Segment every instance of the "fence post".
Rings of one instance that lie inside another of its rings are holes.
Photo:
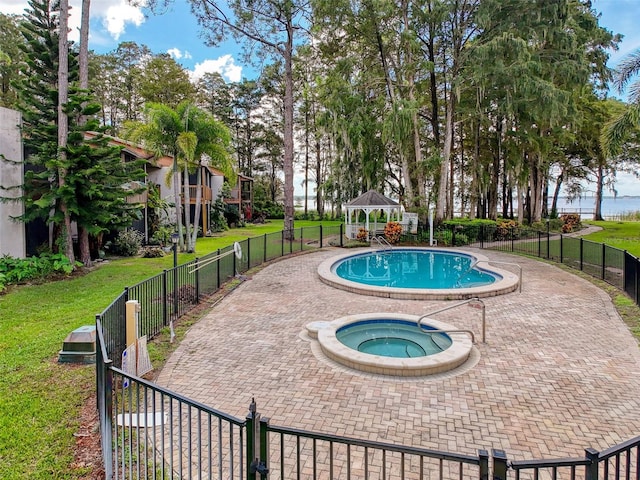
[[[319,227],[319,243],[320,241],[319,247],[322,248],[323,248],[323,229],[321,224]]]
[[[563,239],[564,237],[561,233],[560,235],[560,264],[563,264]]]
[[[344,245],[344,224],[341,223],[340,226],[340,246],[343,247]]]
[[[538,256],[540,259],[541,255],[541,232],[542,231],[538,230]]]
[[[255,459],[256,461],[255,440],[255,436],[256,430],[255,426],[256,408],[255,400],[253,398],[249,407],[249,412],[246,417],[246,464],[247,478],[250,480],[255,480],[256,478],[254,464]]]
[[[194,267],[196,267],[195,274],[195,281],[196,299],[197,303],[200,303],[200,282],[199,273],[200,269],[196,268],[198,267],[199,259],[200,258],[196,257],[194,263]]]
[[[550,259],[550,223],[548,219],[547,220],[546,224],[547,228],[547,235],[546,258],[547,260]]]
[[[260,456],[259,458],[261,459],[259,467],[259,472],[262,480],[266,480],[268,472],[266,461],[269,458],[268,433],[269,418],[260,418],[259,426]]]
[[[247,454],[246,458],[247,466],[247,479],[252,480],[257,480],[256,472],[260,475],[260,479],[265,479],[268,472],[267,465],[263,459],[267,458],[267,433],[268,419],[262,420],[260,415],[257,411],[257,406],[253,397],[249,409],[249,413],[246,418],[247,442]]]
[[[484,247],[484,226],[482,223],[480,226],[480,248],[483,249]]]
[[[479,464],[479,480],[489,480],[489,455],[487,450],[481,449],[478,450]]]
[[[247,258],[247,269],[248,271],[251,267],[250,258],[251,260],[251,246],[250,248],[251,243],[250,238],[247,238],[247,254],[246,252]]]
[[[603,280],[605,279],[606,269],[605,263],[606,261],[606,247],[604,243],[602,243],[602,258],[601,279]]]
[[[123,349],[126,349],[127,346],[126,341],[127,334],[126,321],[124,322],[118,322],[118,326],[119,334],[118,340],[124,345]],[[126,318],[126,303],[129,299],[129,287],[125,287],[124,290],[125,314]]]
[[[507,471],[508,467],[506,453],[502,450],[492,449],[493,463],[493,480],[507,480]]]
[[[514,252],[515,250],[515,239],[514,241],[515,233],[514,235],[515,228],[513,227],[510,228],[511,238],[511,252]]]
[[[579,255],[580,261],[579,263],[580,267],[580,271],[583,271],[583,239],[581,236],[579,246]]]
[[[219,260],[220,253],[220,249],[217,249],[217,253],[216,255],[218,259],[216,260],[217,272],[217,284],[216,289],[219,289],[221,285],[220,268],[220,258]]]
[[[598,480],[598,468],[599,452],[592,448],[586,448],[585,451],[585,457],[591,462],[585,468],[585,480]]]
[[[281,257],[284,257],[284,248],[285,236],[285,232],[286,231],[282,230],[281,235]]]
[[[167,270],[165,269],[163,270],[162,293],[162,299],[163,299],[162,303],[163,325],[167,326],[169,322],[168,322],[167,293]]]
[[[97,405],[98,409],[102,456],[105,473],[105,480],[111,480],[113,477],[113,462],[112,439],[113,425],[112,427],[113,403],[113,375],[111,370],[112,360],[105,357],[104,338],[102,332],[102,325],[100,321],[100,317],[99,313],[96,317],[96,328],[100,330],[97,333],[98,344],[96,350],[96,383]]]
[[[263,263],[266,263],[267,261],[268,256],[267,255],[267,234],[265,234],[264,237],[264,254]]]

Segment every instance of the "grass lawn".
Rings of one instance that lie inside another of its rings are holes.
[[[585,236],[584,238],[595,242],[604,243],[608,245],[622,250],[626,250],[633,255],[640,258],[640,222],[597,221],[599,222],[590,221],[588,224],[602,227],[602,230]]]
[[[78,479],[87,473],[86,467],[73,465],[75,442],[74,434],[78,432],[80,408],[89,397],[95,395],[95,366],[74,366],[57,363],[57,355],[67,334],[81,326],[94,324],[96,314],[104,310],[122,290],[171,267],[173,262],[172,254],[161,258],[128,258],[104,262],[84,275],[39,285],[24,285],[10,288],[8,293],[0,296],[0,434],[0,479]],[[271,221],[266,223],[223,232],[213,237],[199,239],[194,254],[178,254],[178,262],[182,263],[229,245],[236,241],[282,230],[282,221]],[[320,222],[296,221],[294,227],[317,226]],[[340,225],[341,222],[322,222],[323,225]]]

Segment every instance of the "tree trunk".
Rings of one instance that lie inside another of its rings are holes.
[[[188,169],[186,165],[185,165],[183,177],[183,196],[184,202],[183,206],[184,212],[185,229],[186,247],[186,252],[193,252],[193,246],[191,236],[191,230],[192,226],[190,216],[190,197],[189,186],[190,186]]]
[[[284,231],[285,239],[290,240],[294,240],[294,203],[293,172],[294,150],[293,127],[294,106],[293,91],[294,87],[293,76],[293,38],[294,32],[291,18],[287,18],[287,40],[284,48],[285,72],[284,118],[284,157],[283,166],[285,179],[284,182]]]
[[[84,227],[79,225],[78,228],[78,240],[79,244],[80,260],[84,265],[86,267],[92,266],[90,246],[89,233]]]
[[[177,159],[177,153],[174,152],[173,167],[173,178],[174,196],[175,214],[176,230],[178,234],[178,245],[180,250],[184,251],[184,244],[182,224],[182,218],[180,188],[180,171],[178,170]]]
[[[197,237],[201,214],[202,206],[202,166],[198,164],[196,175],[196,187],[197,187],[196,191],[195,210],[191,244],[194,250],[197,242]],[[204,225],[203,228],[203,235],[204,233]]]
[[[603,190],[604,178],[603,161],[600,159],[597,170],[596,186],[594,212],[593,221],[603,221],[602,210]]]
[[[438,193],[438,198],[436,208],[436,222],[440,222],[446,218],[448,193],[448,184],[449,165],[452,148],[452,140],[454,105],[455,94],[451,91],[449,100],[446,107],[444,143],[441,163],[440,168],[440,173]]]
[[[530,189],[530,215],[529,222],[531,223],[541,221],[542,217],[542,206],[544,182],[544,175],[541,167],[543,163],[542,154],[539,152],[530,156],[530,181],[529,185]]]
[[[79,87],[84,90],[88,90],[88,48],[90,17],[90,0],[82,0],[79,55]],[[89,237],[89,233],[82,225],[78,225],[78,233],[80,260],[86,267],[92,266]],[[79,119],[79,125],[86,125],[86,115],[81,115]]]
[[[68,81],[68,19],[69,9],[68,0],[61,0],[60,5],[59,34],[59,55],[58,78],[58,156],[61,165],[58,169],[58,185],[61,190],[66,184],[67,169],[66,167],[67,159],[66,151],[68,132],[68,117],[64,111],[64,109],[68,101],[68,90],[69,86]],[[71,234],[71,217],[65,200],[61,197],[60,204],[60,209],[64,216],[64,223],[62,232],[65,249],[65,255],[73,267],[75,264],[75,257],[73,247],[73,240]]]
[[[558,200],[562,185],[564,176],[562,172],[557,178],[553,196],[552,199],[552,203],[551,207],[550,216],[557,216],[557,206]]]

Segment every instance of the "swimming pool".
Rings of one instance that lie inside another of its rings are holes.
[[[329,322],[312,322],[306,326],[309,336],[318,340],[323,353],[332,360],[350,368],[370,373],[407,377],[428,375],[445,372],[459,367],[469,359],[473,346],[471,336],[446,323],[431,318],[424,320],[415,315],[380,313],[351,315]]]
[[[389,250],[377,250],[369,249],[356,253],[351,253],[328,259],[318,267],[318,273],[322,281],[335,287],[357,293],[394,298],[417,299],[462,299],[497,295],[513,291],[518,287],[519,277],[512,272],[488,266],[489,259],[482,255],[469,253],[454,249],[412,248],[394,248]]]

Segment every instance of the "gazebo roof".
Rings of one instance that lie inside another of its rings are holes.
[[[378,192],[374,190],[369,190],[353,200],[347,203],[346,206],[351,207],[355,206],[357,207],[372,206],[376,207],[391,206],[400,206],[399,203],[386,197]]]

